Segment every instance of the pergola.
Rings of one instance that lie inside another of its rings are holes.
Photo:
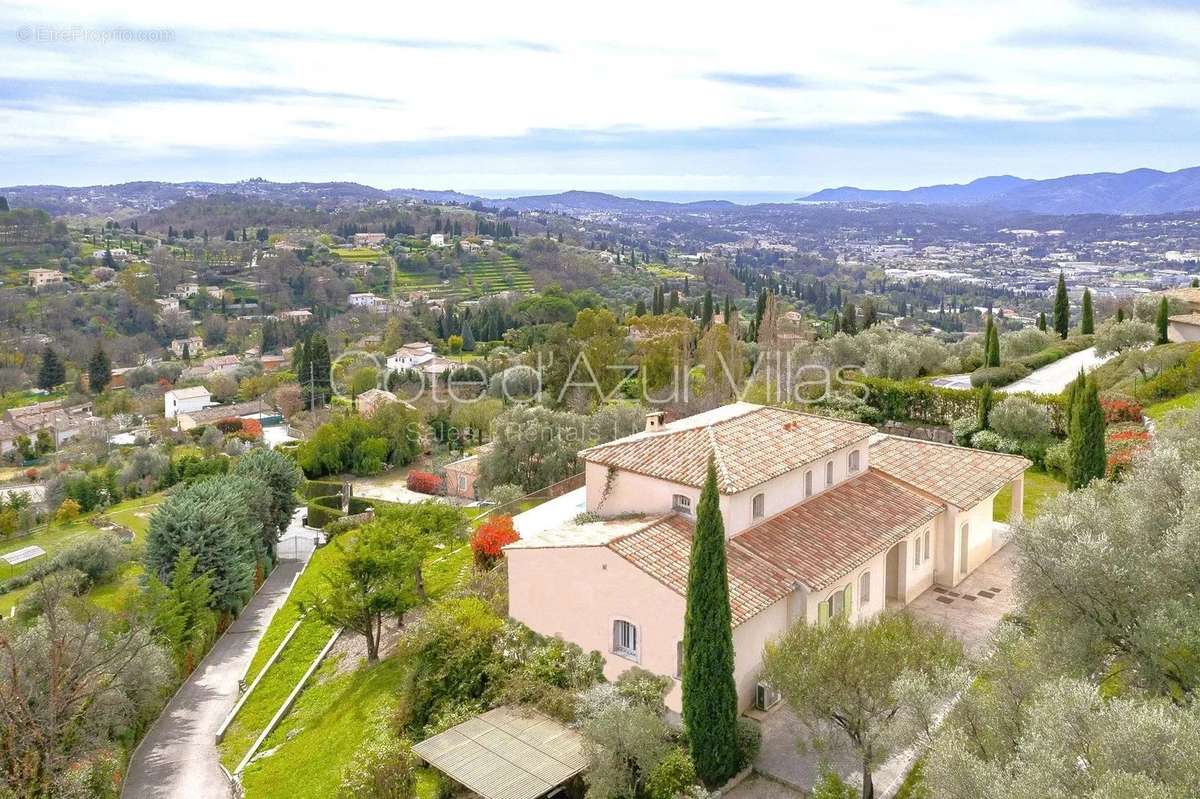
[[[485,799],[538,799],[582,772],[587,766],[582,735],[558,722],[532,709],[515,706],[502,706],[471,719],[413,746],[413,752],[431,766]]]

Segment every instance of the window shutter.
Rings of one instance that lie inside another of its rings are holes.
[[[820,626],[825,624],[829,621],[830,607],[828,601],[821,601],[818,606],[818,625]]]
[[[851,616],[853,589],[852,584],[848,584],[844,590],[844,601],[843,614],[847,617]]]

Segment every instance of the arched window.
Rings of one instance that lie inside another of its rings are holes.
[[[685,495],[675,494],[672,499],[672,507],[674,511],[684,515],[692,515],[691,498]]]
[[[613,622],[613,652],[620,655],[636,659],[638,655],[638,632],[636,626],[630,622],[618,619]]]
[[[759,493],[753,497],[752,504],[752,515],[754,519],[759,519],[765,516],[765,493]]]
[[[918,566],[922,563],[921,552],[922,554],[921,539],[919,535],[913,539],[912,546],[914,554],[913,559],[913,566]]]
[[[860,607],[866,606],[870,600],[871,578],[870,571],[863,573],[860,577],[859,586],[859,599]]]
[[[930,538],[931,534],[929,530],[926,530],[924,533],[923,543],[924,541],[924,559],[927,561],[930,557]]]
[[[811,497],[813,494],[813,472],[810,470],[805,473],[805,497]]]
[[[849,453],[848,462],[848,471],[851,473],[857,472],[860,467],[860,453],[857,449]]]
[[[834,461],[828,461],[825,467],[825,482],[826,486],[831,486],[834,481]]]

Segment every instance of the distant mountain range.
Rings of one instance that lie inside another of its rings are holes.
[[[685,203],[624,197],[598,192],[578,191],[500,198],[491,198],[449,190],[399,189],[384,190],[353,182],[304,182],[282,183],[259,179],[226,183],[196,181],[176,183],[145,181],[102,186],[73,187],[38,185],[1,187],[0,192],[13,207],[38,207],[53,215],[133,217],[191,198],[202,198],[227,194],[297,207],[326,209],[368,205],[402,199],[439,203],[482,204],[488,207],[570,213],[657,214],[693,213],[723,215],[757,207],[717,199]],[[1124,173],[1096,173],[1041,180],[1004,176],[984,177],[966,184],[944,184],[901,191],[873,190],[850,187],[826,189],[801,199],[805,202],[898,204],[984,208],[1004,212],[1029,212],[1053,215],[1104,214],[1157,214],[1200,209],[1200,166],[1169,173],[1144,168]],[[764,204],[763,208],[783,208],[788,206]]]
[[[979,205],[1007,211],[1024,211],[1048,214],[1156,214],[1200,209],[1200,166],[1172,172],[1138,169],[1123,173],[1092,173],[1042,180],[1024,179],[1008,175],[981,178],[966,184],[944,184],[899,191],[861,189],[852,187],[826,189],[801,199],[808,202],[950,205]]]

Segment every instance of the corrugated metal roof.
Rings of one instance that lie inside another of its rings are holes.
[[[438,770],[485,799],[538,799],[584,770],[588,763],[581,734],[532,709],[513,706],[501,706],[413,746],[414,753]]]

